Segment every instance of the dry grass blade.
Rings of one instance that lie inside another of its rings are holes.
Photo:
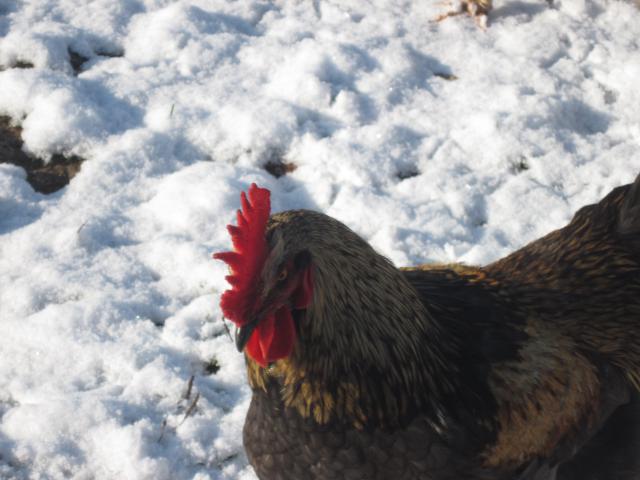
[[[223,325],[228,336],[231,341],[234,342],[234,340],[232,336],[229,328],[226,322],[226,320],[223,316],[222,321]]]
[[[193,402],[190,405],[186,411],[184,416],[182,420],[179,425],[182,425],[186,420],[186,419],[194,413],[197,406],[198,401],[200,397],[200,393],[198,392],[194,398]]]
[[[166,430],[167,424],[167,418],[164,418],[161,427],[161,431],[159,436],[157,440],[157,442],[161,442],[164,436]]]
[[[189,399],[191,395],[193,387],[193,385],[195,377],[194,375],[191,375],[188,381],[187,389],[186,390],[183,396],[183,399]]]

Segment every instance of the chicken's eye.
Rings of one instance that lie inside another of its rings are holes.
[[[288,273],[286,268],[280,271],[277,278],[278,282],[282,282],[283,281],[287,278]]]

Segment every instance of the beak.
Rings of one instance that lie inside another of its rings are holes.
[[[251,336],[257,326],[259,322],[259,317],[240,328],[236,329],[235,339],[237,348],[239,352],[243,351]]]
[[[241,327],[236,329],[235,338],[236,346],[239,352],[243,351],[252,334],[260,322],[267,316],[275,311],[275,309],[267,307],[268,308],[262,308],[255,316],[254,320]],[[276,302],[269,302],[267,303],[273,305],[273,304],[282,306],[283,304],[279,304]],[[290,305],[288,302],[284,305]]]

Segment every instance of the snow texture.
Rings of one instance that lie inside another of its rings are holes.
[[[239,192],[253,182],[271,189],[274,210],[311,207],[346,223],[399,265],[430,261],[486,263],[567,222],[578,207],[596,201],[614,187],[631,182],[640,169],[640,12],[633,2],[611,0],[497,1],[486,32],[464,17],[432,22],[446,8],[427,0],[36,0],[0,0],[0,112],[23,126],[24,150],[47,159],[57,152],[85,157],[80,173],[62,191],[46,196],[32,191],[21,168],[0,164],[0,479],[255,479],[242,450],[241,431],[249,399],[243,360],[226,333],[217,304],[225,287],[225,265],[210,259],[211,253],[229,248],[226,226],[239,204]],[[264,169],[268,161],[294,164],[298,169],[277,180]],[[70,51],[87,59],[76,72]],[[10,68],[28,62],[35,68]]]

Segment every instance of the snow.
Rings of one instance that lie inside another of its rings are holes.
[[[272,190],[274,210],[312,207],[344,221],[399,265],[432,261],[486,263],[567,222],[575,210],[634,178],[640,170],[640,10],[630,1],[602,0],[511,1],[498,1],[485,32],[463,17],[432,22],[444,10],[434,2],[399,0],[96,0],[51,0],[0,2],[0,112],[23,126],[24,150],[48,160],[55,152],[85,157],[80,173],[63,190],[47,196],[32,191],[19,167],[0,163],[0,477],[6,479],[255,479],[242,450],[241,430],[249,399],[243,362],[226,333],[217,304],[225,285],[225,265],[210,258],[212,252],[229,248],[226,226],[239,204],[239,192],[253,181]],[[263,168],[267,161],[296,164],[296,170],[276,180]],[[77,72],[71,67],[70,50],[88,59]],[[25,61],[35,68],[9,68]]]

